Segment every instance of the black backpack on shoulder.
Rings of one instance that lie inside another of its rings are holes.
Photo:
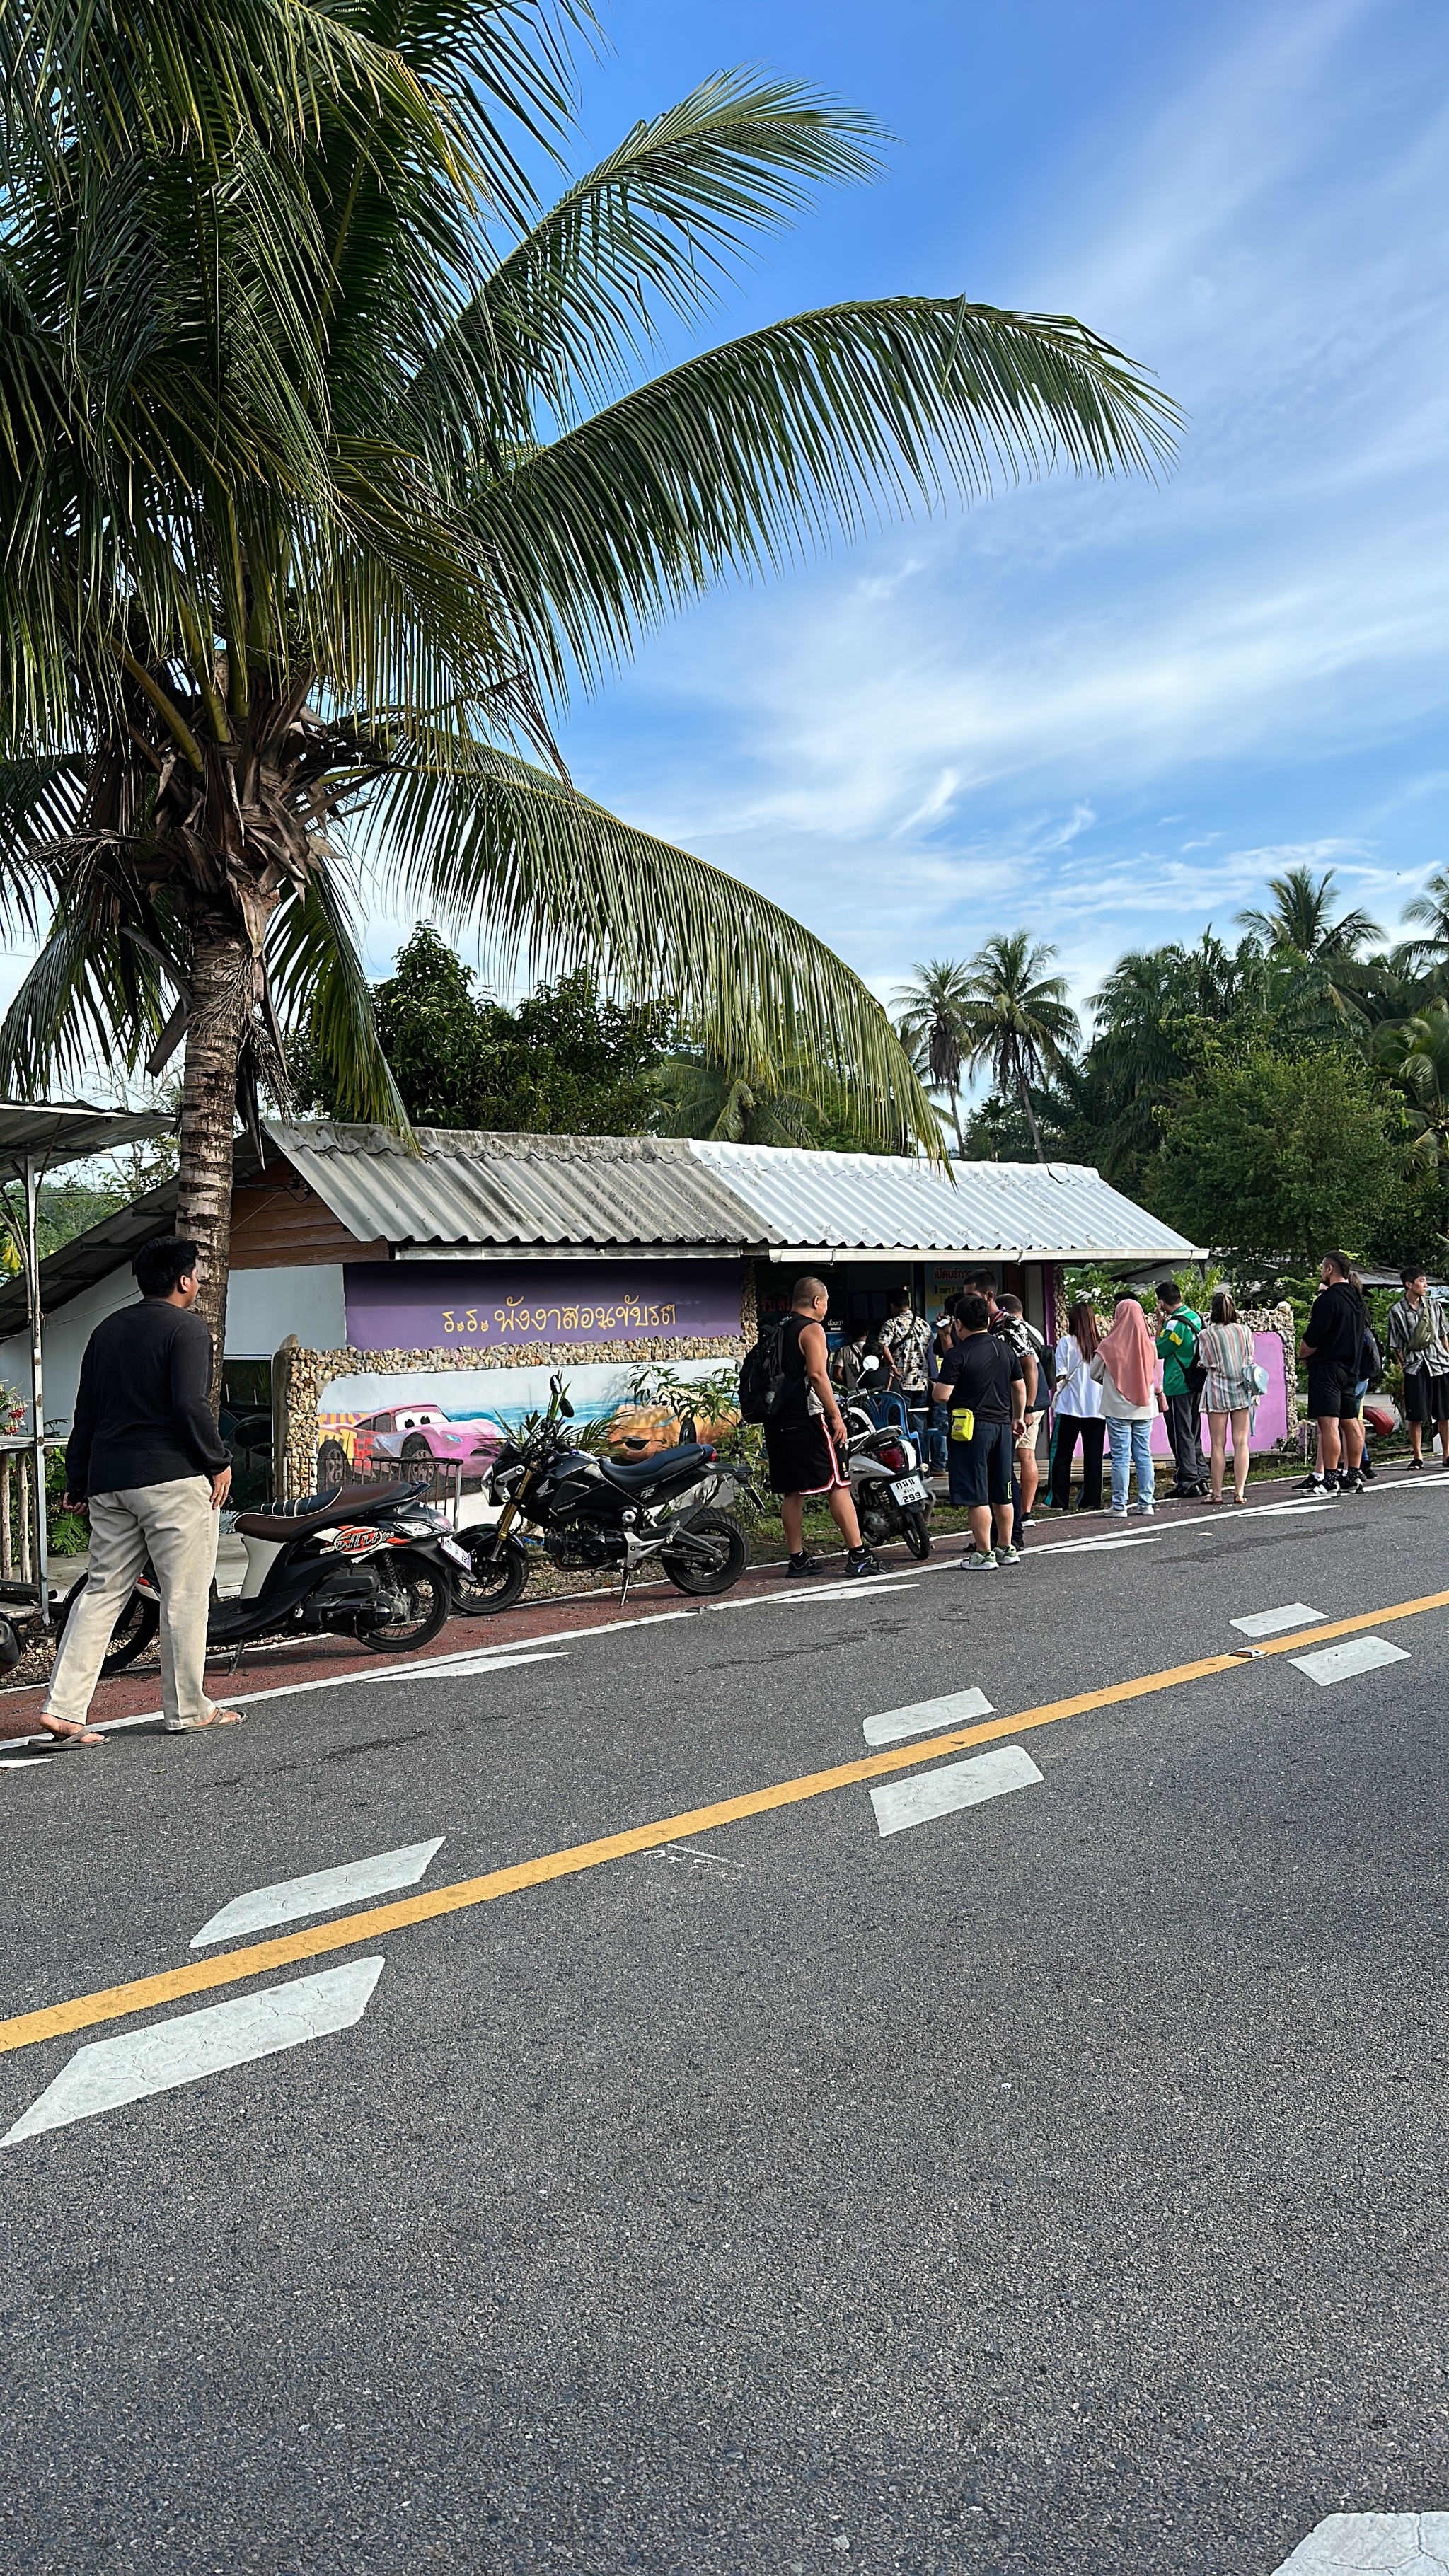
[[[778,1411],[786,1389],[786,1381],[783,1370],[783,1334],[786,1317],[761,1331],[755,1344],[746,1355],[741,1367],[739,1382],[739,1410],[743,1423],[761,1425],[772,1419]]]

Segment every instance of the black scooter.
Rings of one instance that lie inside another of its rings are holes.
[[[428,1488],[416,1485],[358,1486],[235,1518],[234,1530],[245,1541],[248,1563],[240,1597],[211,1603],[207,1633],[208,1651],[240,1647],[265,1637],[343,1632],[380,1654],[413,1651],[432,1642],[453,1608],[453,1567],[466,1574],[470,1560],[442,1513],[417,1499]],[[105,1677],[125,1669],[152,1643],[159,1626],[159,1593],[150,1567],[145,1568],[118,1622],[101,1669]],[[83,1589],[84,1576],[67,1597],[57,1619],[58,1641]]]

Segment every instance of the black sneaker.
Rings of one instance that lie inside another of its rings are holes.
[[[1361,1462],[1359,1472],[1361,1480],[1372,1483],[1376,1476],[1376,1467],[1366,1455]]]
[[[1316,1475],[1310,1475],[1294,1484],[1292,1491],[1299,1493],[1322,1496],[1329,1490],[1324,1477]]]
[[[1340,1473],[1338,1480],[1338,1489],[1341,1494],[1359,1494],[1366,1490],[1362,1476],[1357,1472]]]
[[[791,1554],[787,1563],[787,1579],[801,1579],[822,1573],[825,1569],[820,1559],[803,1550],[799,1555]]]
[[[848,1577],[864,1577],[880,1575],[883,1570],[877,1558],[869,1548],[848,1551],[845,1572]]]

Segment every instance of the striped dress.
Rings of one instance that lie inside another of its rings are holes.
[[[1253,1330],[1243,1323],[1204,1325],[1199,1334],[1197,1348],[1198,1363],[1208,1372],[1201,1402],[1203,1411],[1224,1415],[1252,1406],[1258,1399],[1248,1373],[1256,1356]]]

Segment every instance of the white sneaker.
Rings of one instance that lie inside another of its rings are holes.
[[[1134,1516],[1145,1517],[1154,1517],[1154,1506],[1149,1503],[1140,1503],[1134,1507]]]
[[[1120,1507],[1110,1506],[1107,1516],[1116,1519],[1125,1519],[1130,1516],[1126,1506]]]

